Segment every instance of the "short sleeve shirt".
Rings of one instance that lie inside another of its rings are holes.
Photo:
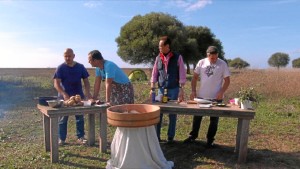
[[[95,71],[96,76],[99,76],[103,79],[110,78],[112,78],[114,82],[121,84],[125,84],[130,82],[129,78],[127,76],[121,68],[120,68],[114,63],[108,60],[105,60],[104,65],[104,69],[101,69],[97,67]]]
[[[195,73],[199,74],[200,78],[200,90],[198,90],[197,96],[202,98],[209,99],[215,99],[222,86],[224,78],[230,76],[230,72],[228,66],[226,62],[220,59],[219,58],[215,64],[211,64],[207,58],[204,58],[199,61],[194,71]]]
[[[68,65],[64,63],[60,65],[57,68],[53,78],[61,79],[61,84],[65,91],[69,96],[73,96],[77,94],[81,95],[82,99],[84,96],[84,95],[82,87],[82,82],[81,80],[89,77],[89,74],[83,64],[77,63],[72,67],[68,66]]]

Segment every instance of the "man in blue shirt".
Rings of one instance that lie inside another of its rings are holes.
[[[104,59],[101,53],[98,50],[94,50],[88,53],[88,61],[91,65],[91,66],[96,68],[95,73],[96,77],[95,78],[94,90],[93,99],[96,100],[98,99],[101,83],[101,81],[105,81],[105,99],[106,104],[113,106],[115,105],[126,104],[133,104],[134,102],[134,93],[133,86],[124,71],[117,65],[114,62]]]
[[[69,100],[71,96],[80,95],[82,99],[86,97],[90,99],[91,97],[89,79],[88,81],[89,74],[85,67],[81,64],[74,61],[75,55],[71,48],[67,48],[64,53],[64,58],[65,62],[58,66],[55,73],[53,78],[54,80],[54,87],[58,92],[59,96],[65,100]],[[84,115],[76,115],[76,131],[78,139],[77,142],[84,145],[87,141],[84,137],[85,133],[84,132]],[[67,128],[68,116],[64,116],[59,118],[59,145],[63,145],[65,142],[67,134]],[[85,96],[82,89],[82,85],[81,80],[83,79],[85,90]]]

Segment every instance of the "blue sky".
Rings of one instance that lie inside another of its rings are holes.
[[[76,55],[75,60],[83,64],[87,67],[91,67],[87,60],[87,53],[94,49],[100,50],[105,59],[111,60],[123,68],[128,67],[141,67],[146,65],[130,65],[122,61],[117,54],[117,44],[114,40],[119,36],[121,27],[131,20],[133,16],[147,14],[151,12],[163,12],[174,16],[186,26],[207,26],[223,44],[226,58],[231,59],[239,57],[248,62],[252,68],[268,68],[267,60],[273,53],[280,52],[288,53],[291,60],[300,58],[300,11],[300,0],[170,0],[150,0],[146,1],[136,0],[118,0],[95,1],[67,0],[63,1],[29,0],[0,0],[0,68],[32,68],[57,67],[63,60],[63,52],[65,48],[72,47]]]

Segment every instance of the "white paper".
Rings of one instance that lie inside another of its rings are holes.
[[[212,107],[212,104],[199,104],[199,107],[202,108],[208,108]]]
[[[99,104],[101,105],[95,104],[95,106],[100,107],[105,107],[109,106],[105,103],[103,104]]]
[[[205,104],[212,103],[212,101],[204,99],[194,98],[194,102],[195,101],[199,103]]]

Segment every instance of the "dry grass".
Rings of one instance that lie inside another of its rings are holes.
[[[300,90],[297,89],[299,84],[300,76],[300,69],[295,69],[291,70],[252,70],[232,71],[231,83],[232,82],[227,93],[231,96],[241,87],[254,87],[267,99],[275,100],[286,98],[294,98],[300,96]]]

